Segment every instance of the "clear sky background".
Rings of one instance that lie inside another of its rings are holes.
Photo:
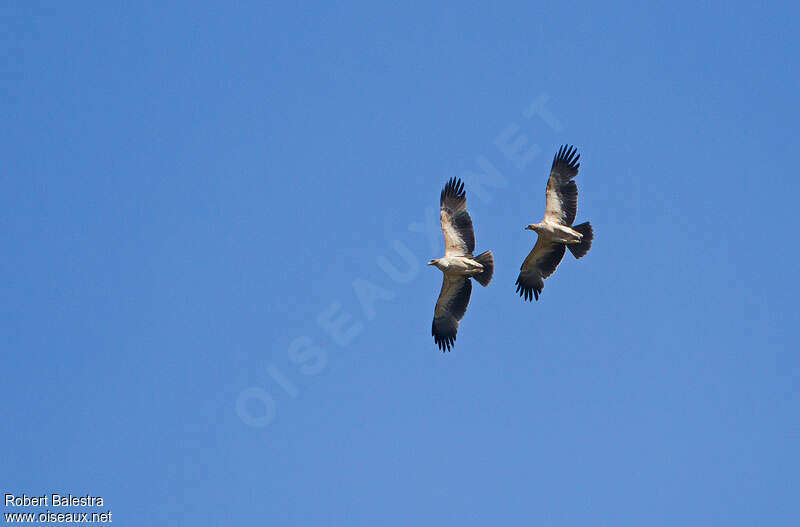
[[[585,2],[377,6],[372,3],[327,3],[300,8],[261,2],[129,5],[9,2],[0,11],[0,133],[1,369],[0,492],[102,495],[120,525],[549,525],[555,526],[800,525],[800,364],[798,336],[798,93],[797,6],[734,2],[688,6],[634,2],[612,6]],[[423,264],[443,251],[436,218],[440,188],[451,175],[464,177],[479,250],[493,249],[498,267],[489,288],[475,287],[452,354],[437,351],[429,331],[442,273]],[[522,227],[541,218],[549,163],[561,143],[574,143],[581,151],[579,220],[594,224],[595,246],[581,262],[567,255],[537,304],[523,303],[513,289],[519,266],[536,238]]]

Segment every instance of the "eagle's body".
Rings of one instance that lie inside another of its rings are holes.
[[[573,179],[577,174],[580,164],[576,149],[565,145],[560,148],[554,158],[546,189],[546,205],[544,217],[540,223],[527,225],[526,229],[535,231],[538,235],[537,242],[523,263],[516,284],[518,293],[526,300],[538,299],[544,286],[544,280],[553,274],[563,258],[567,247],[576,259],[583,257],[591,247],[594,233],[589,222],[573,226],[577,211],[578,189]]]
[[[570,227],[552,222],[548,222],[546,218],[541,224],[530,224],[530,230],[534,230],[539,236],[544,238],[549,241],[556,243],[572,244],[581,242],[583,235]]]
[[[484,266],[470,256],[464,256],[455,255],[451,256],[446,256],[432,261],[434,265],[445,273],[450,275],[461,276],[473,276],[483,272]]]
[[[441,226],[445,242],[445,256],[428,262],[443,271],[443,283],[435,308],[432,326],[432,334],[437,345],[443,351],[449,351],[454,344],[459,323],[465,313],[470,299],[472,287],[471,277],[486,287],[492,278],[494,263],[491,250],[474,257],[475,238],[471,218],[466,209],[466,200],[463,183],[456,179],[450,179],[442,191],[440,198],[440,212]]]

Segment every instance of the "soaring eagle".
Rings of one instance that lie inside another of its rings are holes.
[[[535,297],[537,301],[544,286],[544,279],[549,277],[556,270],[568,248],[577,260],[582,257],[591,249],[593,231],[589,221],[572,227],[576,216],[578,192],[577,187],[573,179],[578,173],[580,156],[575,147],[564,145],[559,149],[554,158],[546,189],[546,208],[543,220],[539,223],[528,225],[525,229],[534,231],[539,235],[536,244],[523,263],[516,283],[518,292],[523,299],[530,301]]]
[[[466,198],[463,182],[456,178],[451,178],[442,190],[440,198],[440,219],[445,242],[445,257],[429,261],[427,265],[434,265],[443,272],[443,284],[436,304],[432,326],[432,334],[439,349],[447,352],[454,346],[459,322],[464,315],[470,300],[472,285],[470,278],[474,279],[483,286],[488,286],[493,274],[494,264],[492,252],[488,250],[474,258],[472,254],[475,246],[475,237],[471,219],[466,206]]]

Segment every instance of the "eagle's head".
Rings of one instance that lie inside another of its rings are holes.
[[[439,259],[433,259],[428,262],[428,265],[432,265],[435,266],[441,270],[445,270],[447,268],[447,264]]]
[[[541,227],[541,225],[539,224],[530,224],[524,228],[526,229],[524,230],[530,230],[534,231],[538,233]]]

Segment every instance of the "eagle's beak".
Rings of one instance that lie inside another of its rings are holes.
[[[525,227],[524,230],[533,230],[532,225],[529,225]]]
[[[430,260],[427,264],[428,265],[433,265],[435,264],[434,260]]]

